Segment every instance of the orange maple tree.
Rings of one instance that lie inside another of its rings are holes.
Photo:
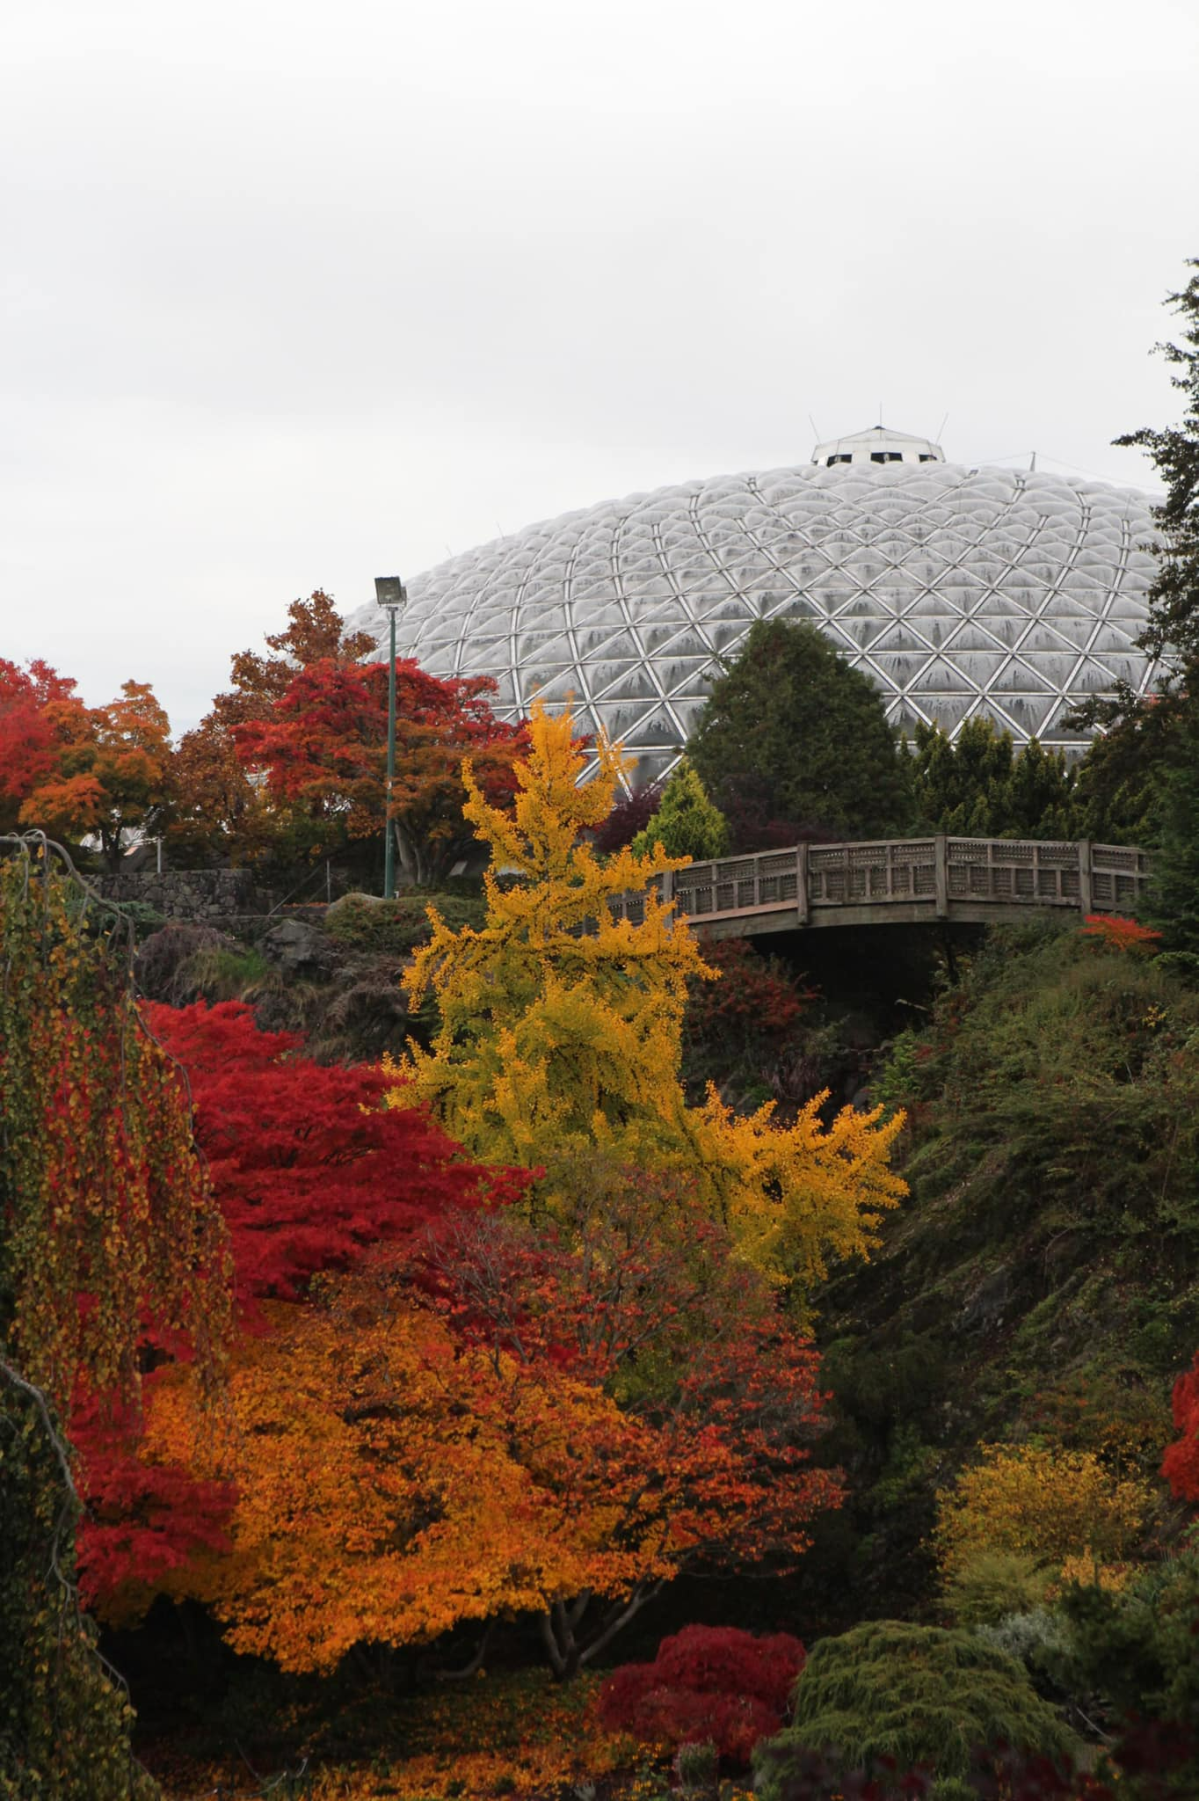
[[[245,1347],[230,1384],[239,1432],[231,1456],[239,1498],[230,1522],[232,1555],[197,1562],[179,1585],[216,1607],[236,1649],[272,1656],[288,1670],[329,1669],[353,1644],[427,1641],[457,1625],[516,1611],[536,1614],[551,1663],[562,1676],[591,1661],[664,1582],[696,1563],[789,1563],[806,1548],[812,1513],[840,1499],[838,1478],[809,1464],[821,1408],[815,1351],[781,1317],[763,1282],[732,1260],[716,1229],[695,1214],[683,1231],[679,1194],[628,1175],[606,1223],[597,1216],[572,1246],[502,1213],[454,1218],[415,1256],[382,1255],[343,1280],[326,1283],[308,1308],[275,1310],[272,1336]],[[204,1443],[185,1377],[157,1393],[148,1423],[152,1452],[214,1475],[222,1467]]]
[[[130,681],[123,684],[120,696],[106,706],[91,708],[72,693],[58,693],[47,700],[40,715],[49,737],[49,764],[22,802],[19,816],[21,824],[71,839],[94,833],[110,868],[118,867],[130,830],[152,831],[169,803],[173,781],[169,719],[148,684]]]

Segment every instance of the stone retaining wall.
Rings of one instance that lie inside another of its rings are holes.
[[[167,918],[214,923],[234,915],[263,914],[270,902],[256,887],[252,871],[242,868],[194,871],[143,872],[91,877],[92,883],[106,898],[120,902],[137,902],[150,906]]]

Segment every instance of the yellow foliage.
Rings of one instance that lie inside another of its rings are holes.
[[[430,909],[433,933],[406,980],[414,1007],[431,988],[442,1020],[429,1054],[412,1045],[390,1104],[430,1103],[449,1133],[482,1160],[538,1169],[534,1205],[559,1211],[567,1168],[599,1153],[616,1163],[691,1179],[705,1211],[726,1224],[743,1255],[768,1273],[806,1288],[824,1276],[828,1256],[864,1255],[874,1241],[880,1214],[907,1191],[887,1160],[902,1119],[844,1109],[826,1131],[817,1120],[822,1094],[786,1129],[774,1124],[772,1104],[747,1119],[736,1118],[712,1091],[701,1108],[688,1108],[680,1080],[682,1024],[689,980],[720,979],[704,962],[690,929],[658,897],[650,878],[686,865],[655,846],[643,857],[626,850],[603,863],[577,834],[608,816],[621,763],[620,752],[600,742],[598,778],[579,787],[583,760],[574,747],[569,712],[556,719],[534,703],[529,760],[517,765],[518,794],[511,818],[488,805],[466,767],[467,816],[492,850],[485,925],[454,932]],[[647,890],[643,924],[613,919],[608,902],[624,890]],[[511,887],[496,877],[495,870],[519,870],[524,880]]]
[[[983,1445],[981,1463],[961,1474],[954,1488],[938,1494],[937,1551],[942,1570],[949,1576],[980,1551],[1020,1554],[1043,1566],[1061,1567],[1082,1558],[1092,1572],[1096,1560],[1118,1562],[1136,1543],[1152,1504],[1152,1490],[1142,1479],[1117,1479],[1094,1453],[1033,1446]]]
[[[1073,1582],[1085,1586],[1095,1586],[1107,1592],[1118,1593],[1126,1589],[1137,1572],[1135,1566],[1124,1564],[1106,1564],[1098,1562],[1088,1546],[1081,1555],[1066,1559],[1050,1592],[1051,1598]]]

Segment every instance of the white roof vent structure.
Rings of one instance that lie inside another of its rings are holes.
[[[880,424],[867,430],[818,444],[813,451],[811,461],[819,466],[942,463],[946,460],[940,446],[926,439],[895,431]]]

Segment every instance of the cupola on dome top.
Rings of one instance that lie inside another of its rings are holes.
[[[944,454],[940,446],[928,440],[892,430],[880,424],[864,431],[818,444],[813,451],[811,460],[813,464],[829,467],[841,465],[945,462]]]
[[[497,709],[510,718],[526,713],[535,692],[552,705],[572,698],[581,731],[605,733],[638,759],[637,782],[665,772],[677,760],[715,679],[757,619],[809,619],[880,688],[889,718],[900,731],[934,721],[954,735],[968,718],[987,718],[1021,745],[1034,735],[1049,746],[1076,747],[1082,736],[1067,722],[1073,706],[1122,682],[1142,694],[1153,672],[1137,642],[1155,569],[1151,500],[1135,489],[1041,471],[950,463],[931,441],[880,426],[818,444],[808,464],[683,482],[550,519],[453,557],[408,582],[410,602],[396,632],[399,648],[436,676],[494,676]],[[384,645],[387,626],[373,605],[353,616]]]

